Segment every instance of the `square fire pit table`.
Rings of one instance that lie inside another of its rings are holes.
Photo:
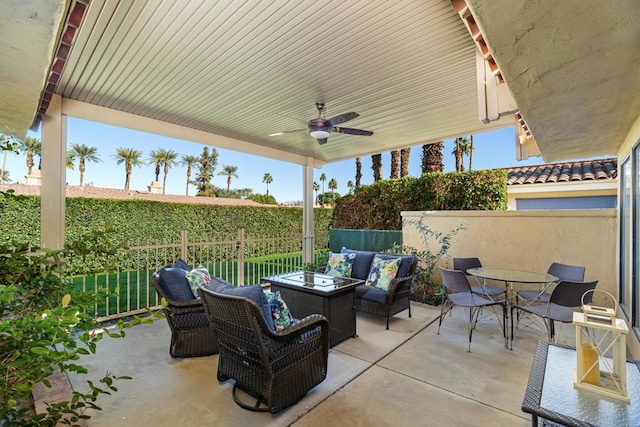
[[[294,317],[300,319],[312,314],[321,314],[329,320],[331,326],[330,341],[331,347],[351,337],[357,337],[356,330],[356,311],[355,290],[357,286],[363,284],[363,280],[345,277],[336,277],[314,272],[297,271],[292,273],[263,277],[262,281],[269,284],[272,291],[279,291]]]

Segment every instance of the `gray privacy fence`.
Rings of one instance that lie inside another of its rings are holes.
[[[92,271],[88,274],[77,273],[70,277],[76,288],[85,291],[100,291],[100,298],[95,307],[95,315],[99,321],[112,320],[137,314],[145,313],[149,309],[158,309],[160,302],[151,283],[150,278],[154,271],[181,258],[185,260],[191,267],[203,266],[207,268],[211,275],[227,280],[237,285],[243,285],[259,283],[262,277],[304,269],[302,258],[302,233],[296,233],[271,237],[253,238],[245,235],[244,229],[240,229],[235,237],[204,241],[190,241],[187,231],[182,231],[174,237],[162,242],[151,242],[133,245],[121,250],[109,260],[88,257],[70,260],[74,265],[74,271]],[[316,260],[326,252],[328,235],[316,237],[316,249],[313,256]],[[79,267],[79,263],[87,264]]]

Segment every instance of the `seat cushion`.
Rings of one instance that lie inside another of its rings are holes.
[[[200,287],[206,287],[210,283],[211,279],[210,275],[208,271],[205,267],[200,266],[188,272],[186,275],[189,285],[195,297],[199,299],[199,295],[197,289]]]
[[[158,277],[159,278],[158,282],[168,299],[175,301],[185,301],[195,299],[195,297],[192,291],[186,276],[188,271],[178,267],[163,267],[157,271]]]
[[[352,268],[351,277],[356,279],[365,280],[368,278],[372,263],[373,259],[376,254],[373,252],[360,251],[348,249],[343,247],[340,253],[355,253],[356,255]]]
[[[206,287],[208,289],[221,294],[231,295],[246,298],[254,302],[261,310],[265,320],[270,329],[274,331],[276,330],[272,316],[271,307],[268,300],[259,284],[247,286],[234,286],[228,282],[212,276],[210,284]]]
[[[290,312],[279,291],[273,292],[267,290],[263,291],[270,305],[272,317],[276,331],[280,331],[292,325],[294,320]]]
[[[376,255],[374,258],[369,276],[366,280],[365,285],[367,286],[376,288],[386,292],[391,282],[397,275],[400,262],[400,258],[384,259]]]
[[[330,276],[343,277],[351,277],[351,274],[356,255],[355,253],[341,253],[337,254],[331,253],[324,273]]]
[[[380,304],[387,304],[387,292],[380,289],[370,287],[363,285],[361,285],[356,288],[356,298],[363,300],[370,301]]]

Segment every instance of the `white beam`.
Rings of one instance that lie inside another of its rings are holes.
[[[52,99],[42,121],[42,148],[41,152],[42,166],[40,195],[41,193],[41,247],[56,250],[64,247],[65,222],[66,169],[66,116],[62,115],[62,98],[58,95],[53,95]]]
[[[307,157],[307,164],[304,165],[303,170],[303,254],[303,262],[305,265],[313,262],[314,258],[314,247],[315,243],[314,228],[314,211],[313,188],[313,160],[311,157]]]
[[[189,141],[259,156],[270,158],[301,165],[307,164],[308,157],[291,153],[244,141],[198,130],[132,114],[70,99],[64,98],[62,104],[62,114],[78,118],[111,125]],[[312,164],[316,167],[321,167],[326,163],[314,158]]]

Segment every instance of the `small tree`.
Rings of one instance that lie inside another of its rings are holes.
[[[329,182],[328,184],[328,188],[331,190],[332,200],[332,206],[335,206],[335,191],[338,187],[338,184],[336,179],[332,178]]]
[[[213,178],[218,159],[218,153],[216,149],[212,147],[211,154],[209,154],[209,147],[205,146],[199,160],[199,169],[195,181],[197,189],[197,196],[215,197],[215,185],[211,184],[211,179]]]

